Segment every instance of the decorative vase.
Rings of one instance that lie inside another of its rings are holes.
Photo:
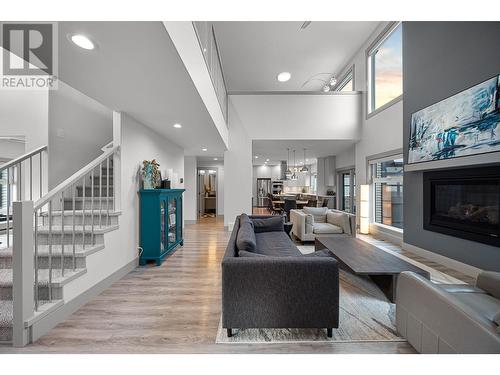
[[[154,189],[153,173],[153,169],[151,165],[149,165],[144,169],[143,188],[146,189]]]

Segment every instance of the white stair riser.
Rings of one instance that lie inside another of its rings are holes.
[[[113,195],[113,190],[110,186],[109,190],[109,192],[107,188],[103,187],[99,190],[99,186],[95,186],[93,190],[94,190],[94,197],[108,197],[108,196],[112,197]],[[85,189],[85,197],[91,197],[92,193],[92,189],[90,186],[86,186]],[[84,190],[82,186],[78,186],[77,189],[77,196],[82,198],[83,194],[83,190]]]
[[[85,206],[85,210],[89,210],[93,208],[95,210],[101,209],[106,211],[109,205],[110,210],[113,210],[113,203],[112,199],[105,199],[107,198],[102,199],[102,208],[100,203],[99,198],[94,198],[93,205],[90,197],[85,197],[85,205],[83,205],[83,201],[80,199],[75,201],[75,210],[82,210],[82,207]],[[65,200],[64,206],[65,210],[72,210],[73,208],[72,200]]]
[[[100,215],[94,212],[93,219],[94,227],[114,225],[118,224],[118,216],[107,216],[106,211],[102,211],[104,212]],[[74,216],[74,222],[76,226],[82,226],[84,221],[86,226],[92,224],[92,214],[86,212],[85,216],[79,214]],[[52,216],[52,224],[57,226],[61,226],[62,215],[58,214]],[[73,215],[64,215],[64,225],[69,226],[73,226]],[[41,225],[48,226],[49,221],[48,216],[43,216],[41,221]]]
[[[92,241],[92,236],[90,230],[90,225],[84,234],[80,231],[76,231],[74,236],[75,238],[75,244],[79,245],[83,243],[83,239],[85,239],[85,244],[87,245],[104,244],[104,236],[102,232],[98,234],[94,233],[94,237]],[[52,243],[59,245],[62,243],[69,245],[73,243],[73,236],[72,232],[64,232],[64,236],[62,236],[62,233],[52,233]],[[49,245],[49,233],[38,233],[38,245]],[[63,242],[60,241],[63,240]]]

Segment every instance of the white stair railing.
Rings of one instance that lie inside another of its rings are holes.
[[[110,174],[114,158],[120,147],[109,144],[103,147],[103,154],[58,185],[34,203],[29,201],[17,202],[15,214],[23,212],[23,216],[14,221],[14,238],[13,261],[14,287],[18,292],[13,294],[13,303],[22,313],[14,311],[13,343],[24,343],[27,329],[25,316],[33,316],[40,311],[42,303],[50,303],[57,299],[61,299],[60,295],[54,296],[54,269],[58,269],[58,276],[64,277],[65,273],[77,271],[76,252],[77,246],[85,247],[94,245],[94,230],[111,224],[110,211],[115,209],[115,181]],[[48,253],[44,253],[45,264],[44,281],[40,280],[40,234],[44,231],[44,245]],[[31,209],[29,229],[26,225],[26,206]],[[54,225],[54,209],[58,210],[60,225]],[[30,283],[31,279],[32,293],[26,294],[26,284]],[[76,220],[77,214],[81,216],[81,228],[77,228]],[[55,267],[53,266],[57,256],[61,262]],[[55,255],[53,250],[57,245],[61,249]],[[32,263],[26,261],[26,254],[30,254]],[[86,224],[86,215],[90,215],[90,224]],[[69,267],[64,261],[67,257],[71,260]],[[31,235],[32,242],[22,241]],[[26,295],[31,299],[32,303],[26,303]],[[77,197],[77,187],[82,191]],[[45,292],[40,295],[41,286]],[[94,221],[94,215],[98,215],[98,219]],[[19,327],[22,319],[23,326]],[[89,187],[90,194],[86,194]],[[19,284],[22,279],[25,283]]]
[[[6,185],[6,195],[5,222],[0,222],[2,232],[5,231],[7,247],[11,245],[10,233],[13,222],[13,216],[12,201],[33,200],[37,197],[40,198],[43,196],[43,185],[44,155],[47,150],[47,146],[45,145],[8,162],[4,164],[0,165],[0,182]]]

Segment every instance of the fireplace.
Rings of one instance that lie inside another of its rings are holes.
[[[475,168],[430,172],[424,173],[424,229],[488,244],[500,247],[500,224],[499,220],[500,204],[500,167]]]

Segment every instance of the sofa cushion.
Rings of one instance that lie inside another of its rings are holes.
[[[326,223],[315,223],[313,226],[313,233],[316,234],[340,234],[344,233],[342,228],[332,224]]]
[[[243,250],[253,252],[255,252],[256,248],[256,239],[254,229],[252,223],[246,214],[242,214],[240,217],[240,225],[237,236],[236,240],[236,244],[239,251]]]
[[[500,333],[500,310],[497,310],[499,311],[495,314],[493,322],[494,320],[494,322],[497,326],[497,332]]]
[[[477,276],[476,286],[490,294],[500,300],[500,272],[487,271],[483,271]]]
[[[257,253],[256,252],[252,252],[243,250],[239,250],[241,251],[238,251],[238,257],[266,257],[266,255]]]
[[[271,232],[284,232],[284,218],[281,216],[272,216],[268,218],[255,218],[251,219],[254,229],[254,233]]]
[[[314,253],[303,254],[304,257],[334,257],[333,253],[328,249],[325,249],[321,250],[312,252]]]
[[[293,243],[285,232],[264,232],[256,234],[256,241],[257,245],[255,253],[271,256],[281,257],[282,256],[299,256],[302,254],[298,249]]]
[[[312,215],[314,223],[326,223],[326,216],[328,211],[328,207],[318,207],[320,208],[312,207],[304,207],[303,212],[307,215]]]
[[[500,300],[497,299],[487,294],[477,293],[469,293],[453,293],[452,296],[462,303],[463,309],[470,314],[472,314],[476,320],[481,321],[485,324],[491,324],[494,320],[496,315],[500,309]]]
[[[327,223],[329,223],[337,226],[343,229],[343,232],[347,234],[351,235],[351,228],[349,220],[349,216],[345,213],[340,212],[328,211],[327,216]]]

